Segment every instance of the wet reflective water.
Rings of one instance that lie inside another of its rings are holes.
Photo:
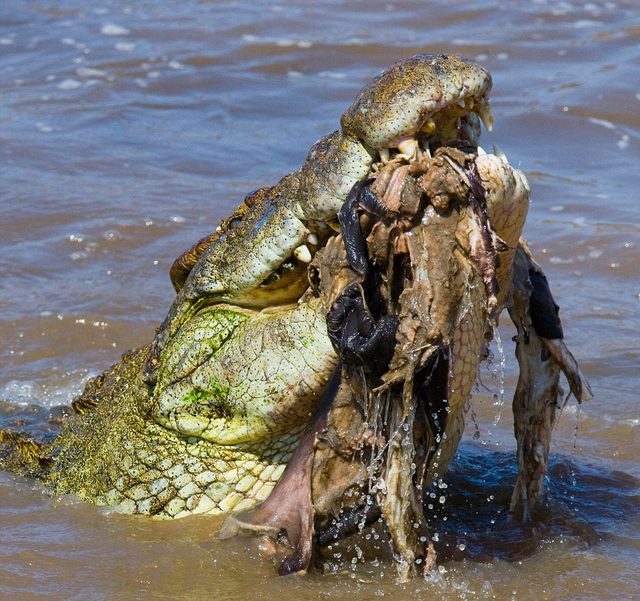
[[[573,404],[566,409],[555,435],[551,474],[552,510],[547,524],[526,530],[508,522],[504,509],[515,474],[510,415],[506,405],[495,427],[496,401],[483,388],[473,404],[482,436],[466,445],[449,478],[440,525],[442,569],[427,581],[398,586],[380,533],[328,553],[330,574],[281,579],[252,543],[213,541],[218,522],[200,516],[172,523],[122,516],[69,499],[50,499],[37,484],[0,473],[0,599],[153,599],[322,598],[330,596],[348,599],[437,597],[445,599],[640,599],[640,412],[638,408],[640,311],[638,177],[640,150],[640,9],[635,2],[504,1],[454,2],[213,2],[190,0],[162,2],[4,0],[0,5],[0,307],[0,425],[52,429],[86,377],[115,362],[124,350],[150,340],[174,296],[167,272],[173,259],[227,216],[250,190],[272,183],[301,165],[312,142],[339,127],[339,117],[365,82],[396,60],[420,52],[454,52],[480,60],[493,74],[494,133],[483,135],[485,148],[496,144],[528,174],[534,193],[526,233],[561,305],[566,335],[597,395],[578,412]],[[507,356],[506,400],[515,386],[512,327],[501,327]],[[502,385],[489,366],[482,381],[495,394]]]

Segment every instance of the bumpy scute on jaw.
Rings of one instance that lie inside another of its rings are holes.
[[[188,318],[192,316],[201,302],[232,302],[237,305],[261,308],[274,304],[283,304],[294,302],[304,291],[307,282],[305,276],[289,278],[287,286],[263,291],[259,287],[296,248],[303,243],[309,232],[304,224],[296,215],[293,199],[297,198],[299,186],[299,173],[288,175],[272,188],[262,189],[256,193],[258,197],[236,226],[221,235],[203,251],[178,294],[156,335],[145,371],[145,378],[150,383],[155,382],[155,372],[165,346]]]
[[[254,204],[235,227],[227,232],[205,250],[190,275],[183,290],[186,299],[195,299],[204,295],[218,296],[222,300],[228,300],[251,306],[265,306],[267,299],[253,300],[255,289],[303,240],[308,230],[296,215],[294,201],[299,188],[299,174],[290,174],[271,189],[260,191],[261,199]],[[292,294],[290,301],[300,295]]]
[[[475,62],[450,55],[418,55],[399,62],[379,75],[362,89],[353,105],[343,115],[341,121],[343,132],[356,137],[372,148],[381,149],[395,146],[404,137],[415,136],[433,114],[447,105],[470,96],[477,98],[485,97],[490,90],[492,83],[490,74]]]
[[[176,259],[172,265],[170,271],[170,278],[177,293],[183,286],[189,274],[206,248],[217,240],[224,234],[238,225],[240,221],[251,207],[264,197],[268,192],[269,188],[262,188],[253,192],[246,196],[243,202],[234,212],[231,216],[221,222],[214,233],[208,235],[202,238]]]
[[[351,189],[356,182],[366,177],[373,161],[370,151],[357,139],[337,131],[332,134],[322,138],[312,146],[301,172],[301,181],[298,199],[301,219],[310,220],[331,221],[336,219],[338,213]]]

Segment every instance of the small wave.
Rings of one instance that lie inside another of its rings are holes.
[[[83,371],[67,374],[56,381],[51,383],[28,380],[11,380],[0,387],[0,403],[20,406],[29,405],[35,405],[48,409],[58,406],[70,405],[72,400],[81,393],[87,378],[87,371]]]

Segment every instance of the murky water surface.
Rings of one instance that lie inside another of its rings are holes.
[[[417,599],[640,599],[640,409],[637,401],[640,382],[640,213],[638,207],[640,144],[640,9],[635,1],[362,1],[266,2],[75,0],[4,0],[0,4],[0,307],[0,424],[49,429],[89,376],[115,362],[123,350],[149,341],[174,297],[167,273],[173,259],[227,216],[250,190],[272,183],[301,165],[312,142],[339,127],[339,117],[365,82],[396,60],[420,52],[454,52],[478,59],[493,72],[495,129],[482,144],[499,144],[511,161],[528,172],[534,196],[526,233],[562,308],[566,335],[597,395],[579,411],[569,405],[555,433],[549,482],[553,509],[545,527],[524,529],[508,521],[505,509],[515,475],[514,443],[508,407],[494,427],[495,401],[484,389],[473,401],[481,438],[466,443],[448,479],[446,503],[438,521],[441,568],[427,580],[397,586],[389,554],[378,532],[328,554],[333,573],[281,579],[252,542],[216,542],[217,521],[199,516],[172,523],[120,515],[67,498],[51,499],[38,484],[0,473],[0,598],[25,600],[180,599]],[[512,345],[507,344],[506,397],[514,390],[516,371]],[[483,383],[496,394],[502,385],[488,367]],[[508,341],[514,330],[504,323],[501,339]]]

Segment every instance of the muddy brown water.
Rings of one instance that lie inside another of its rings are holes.
[[[543,526],[522,527],[509,521],[505,508],[516,471],[509,402],[517,376],[509,323],[501,324],[505,364],[497,347],[474,399],[466,443],[435,501],[445,500],[431,523],[439,539],[440,567],[427,580],[397,585],[383,533],[375,532],[328,552],[329,574],[281,578],[254,542],[215,540],[219,521],[199,516],[171,523],[121,515],[68,498],[50,498],[39,484],[0,472],[0,600],[326,599],[640,599],[640,341],[640,211],[638,207],[640,143],[640,8],[635,1],[364,1],[264,2],[73,0],[4,0],[0,4],[0,338],[0,425],[47,429],[81,388],[84,380],[117,360],[122,351],[150,340],[173,298],[167,271],[175,256],[214,228],[252,189],[272,183],[301,165],[312,142],[339,127],[339,117],[365,82],[396,60],[420,52],[454,52],[478,59],[493,72],[495,132],[483,135],[485,148],[496,144],[529,175],[534,196],[525,232],[561,305],[567,338],[597,396],[578,410],[573,402],[566,408],[554,436],[550,477],[551,512]]]

